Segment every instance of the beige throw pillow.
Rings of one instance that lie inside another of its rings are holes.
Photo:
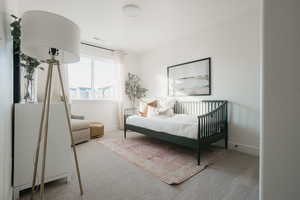
[[[140,107],[139,115],[143,117],[148,117],[149,109],[151,110],[149,111],[151,112],[150,115],[152,115],[153,111],[153,109],[150,109],[150,108],[157,108],[157,100],[153,100],[155,101],[147,102],[149,103],[141,102],[145,104],[144,108],[143,105]],[[142,106],[142,111],[141,109]]]

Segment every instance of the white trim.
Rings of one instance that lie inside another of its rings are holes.
[[[229,149],[235,150],[241,152],[252,155],[257,156],[259,156],[259,147],[258,147],[251,145],[241,144],[233,141],[229,141],[228,143],[229,147]]]
[[[22,185],[13,187],[13,191],[12,196],[13,200],[17,200],[21,199],[19,197],[20,191],[30,188],[31,188],[32,184],[30,183],[29,183]],[[68,184],[71,179],[72,174],[70,173],[62,173],[62,174],[52,177],[50,177],[44,182],[48,183],[53,181],[62,179],[66,179],[66,180]],[[38,182],[37,185],[39,184]]]
[[[10,186],[8,197],[8,199],[13,199],[13,188],[14,187]]]
[[[115,99],[104,98],[102,99],[72,99],[72,104],[82,104],[93,103],[97,104],[98,103],[110,102],[117,103],[117,100]]]

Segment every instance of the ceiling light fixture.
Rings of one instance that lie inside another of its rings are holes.
[[[138,6],[134,4],[126,4],[128,5],[124,5],[122,8],[122,9],[126,16],[131,17],[137,17],[141,11],[141,8]]]

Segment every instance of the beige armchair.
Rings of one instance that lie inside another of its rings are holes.
[[[90,123],[89,121],[84,119],[84,116],[75,115],[71,115],[71,124],[72,132],[74,140],[74,143],[77,144],[87,141],[90,139]]]

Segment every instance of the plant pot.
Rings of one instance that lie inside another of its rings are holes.
[[[23,101],[26,103],[36,103],[37,101],[37,96],[36,79],[36,73],[35,73],[31,75],[25,74],[25,76],[23,77],[28,77],[30,78],[25,78],[23,80],[24,86],[23,91]]]

